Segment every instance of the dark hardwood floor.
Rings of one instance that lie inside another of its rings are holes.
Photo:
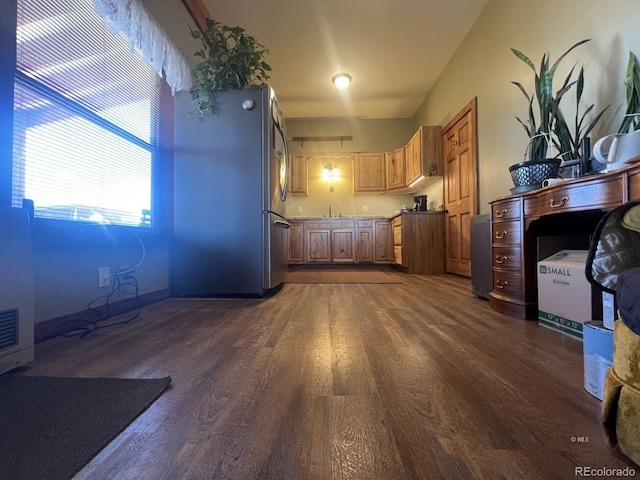
[[[583,389],[582,343],[531,323],[494,313],[486,301],[472,296],[468,279],[447,275],[422,276],[393,273],[403,280],[403,284],[287,284],[273,297],[261,299],[170,299],[144,308],[140,317],[129,324],[96,332],[84,339],[58,337],[36,345],[36,361],[26,372],[31,375],[134,377],[172,376],[171,386],[159,399],[77,475],[77,479],[442,479],[574,479],[577,467],[606,468],[638,467],[605,445],[599,422],[601,403]]]

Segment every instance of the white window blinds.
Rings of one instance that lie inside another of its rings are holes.
[[[17,61],[14,103],[14,147],[12,204],[19,206],[25,198],[34,201],[35,217],[125,225],[149,226],[153,217],[153,181],[154,161],[158,150],[162,89],[168,89],[167,84],[144,62],[138,52],[132,53],[125,38],[109,31],[94,10],[90,0],[18,0]]]

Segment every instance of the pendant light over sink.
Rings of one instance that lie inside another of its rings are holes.
[[[352,79],[350,75],[346,73],[339,73],[335,75],[334,75],[332,79],[333,84],[339,89],[342,90],[346,89],[349,85]]]

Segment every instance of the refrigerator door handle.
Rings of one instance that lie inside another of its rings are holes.
[[[262,213],[269,213],[278,217],[288,223],[288,219],[284,216],[272,210],[267,210]]]
[[[273,221],[273,225],[276,226],[280,226],[285,228],[288,229],[291,227],[291,224],[285,221],[277,219],[274,219]]]

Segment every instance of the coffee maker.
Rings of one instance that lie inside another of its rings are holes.
[[[414,197],[414,210],[417,211],[427,211],[427,195],[419,195]]]

